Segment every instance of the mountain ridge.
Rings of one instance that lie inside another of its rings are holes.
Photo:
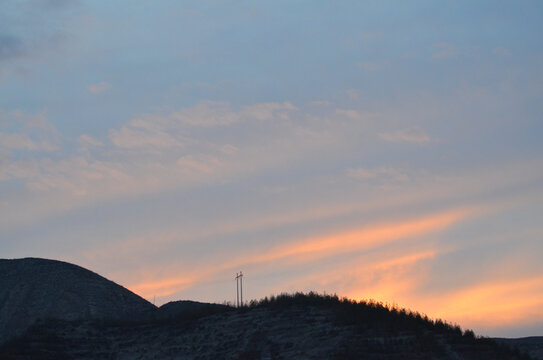
[[[406,353],[410,359],[512,359],[525,360],[537,358],[535,337],[527,349],[525,340],[513,344],[515,339],[494,340],[477,336],[470,330],[465,330],[438,319],[433,320],[420,313],[388,306],[377,302],[359,302],[335,296],[312,293],[283,294],[250,302],[242,308],[184,300],[171,302],[158,308],[139,296],[103,277],[79,266],[59,261],[33,258],[0,261],[0,330],[0,337],[7,341],[0,348],[0,359],[88,359],[103,358],[136,359],[158,358],[165,359],[291,359],[405,359]],[[532,353],[533,358],[517,349],[526,349]]]

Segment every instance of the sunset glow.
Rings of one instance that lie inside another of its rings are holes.
[[[296,261],[309,258],[313,260],[318,257],[335,255],[334,254],[365,250],[375,247],[381,246],[389,242],[395,241],[444,229],[469,214],[467,210],[458,210],[402,222],[382,224],[364,229],[350,231],[343,233],[320,237],[299,242],[268,251],[266,255],[260,257],[256,256],[248,262],[264,262],[277,260],[288,257],[297,257]]]
[[[131,290],[147,298],[167,296],[182,290],[198,282],[208,281],[222,272],[233,271],[237,266],[258,265],[270,262],[292,264],[299,264],[303,262],[315,262],[322,258],[329,257],[344,253],[358,252],[381,247],[391,242],[423,235],[442,230],[474,212],[474,210],[463,209],[446,212],[406,221],[380,224],[357,230],[315,238],[306,239],[298,241],[290,241],[288,245],[284,245],[267,251],[265,255],[251,254],[247,253],[233,261],[223,262],[219,258],[211,264],[195,269],[182,269],[181,273],[194,275],[190,278],[182,277],[174,277],[165,279],[161,277],[155,281],[140,283],[129,286]],[[435,254],[435,252],[426,252],[421,254],[410,255],[386,261],[375,265],[375,270],[412,262]]]

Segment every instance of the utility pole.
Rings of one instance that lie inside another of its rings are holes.
[[[239,274],[240,278],[240,305],[243,306],[243,290],[242,281],[243,275],[241,271],[240,272]]]
[[[238,307],[243,306],[243,296],[242,279],[243,275],[241,271],[238,273],[236,273],[236,278],[235,276],[236,282],[236,296],[237,294],[236,301],[236,306]]]
[[[236,307],[239,307],[239,275],[240,274],[236,273],[236,278],[235,276],[236,282]]]

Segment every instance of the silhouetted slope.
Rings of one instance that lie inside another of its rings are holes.
[[[169,302],[161,306],[158,310],[156,317],[163,319],[170,319],[183,317],[186,318],[197,318],[201,315],[209,315],[215,313],[221,312],[229,308],[225,305],[207,303],[185,300],[175,301]]]
[[[513,338],[515,339],[505,338],[494,338],[495,341],[506,344],[512,347],[515,347],[529,354],[536,359],[543,359],[543,336],[533,336],[535,337]]]
[[[463,332],[460,328],[440,321],[432,321],[419,314],[399,309],[392,309],[377,303],[359,303],[330,296],[296,294],[279,296],[253,303],[241,309],[208,307],[209,313],[201,311],[197,317],[177,317],[136,322],[44,321],[35,325],[24,336],[0,349],[0,358],[5,359],[89,359],[104,358],[127,359],[386,359],[531,359],[490,339],[478,338],[470,331]]]
[[[79,266],[59,261],[33,258],[10,260],[0,259],[0,344],[13,335],[19,335],[38,319],[51,318],[69,320],[97,318],[104,319],[124,319],[156,311],[156,307],[139,296],[93,272]]]

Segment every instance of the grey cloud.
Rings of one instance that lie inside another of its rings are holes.
[[[432,58],[437,59],[443,59],[454,58],[458,56],[458,51],[457,47],[451,44],[445,43],[438,43],[433,45],[436,50],[432,55]]]
[[[43,2],[44,4],[44,6],[46,6],[50,8],[62,8],[62,7],[74,5],[78,1],[70,0],[48,0]]]
[[[506,48],[502,47],[498,47],[493,49],[492,53],[499,56],[511,56],[512,54],[510,50]]]
[[[8,113],[0,112],[0,120],[4,122],[2,131],[0,131],[0,151],[24,151],[53,152],[59,150],[60,142],[60,135],[56,129],[47,119],[44,111],[37,114],[27,114],[16,110]]]
[[[416,143],[420,144],[434,141],[425,131],[425,130],[417,127],[413,127],[393,132],[382,133],[379,135],[382,140],[389,142],[395,142]]]
[[[68,7],[76,5],[80,3],[79,0],[34,0],[28,2],[27,5],[40,9],[53,10],[59,10]]]
[[[12,134],[0,133],[0,147],[8,149],[19,150],[42,151],[50,152],[55,151],[59,148],[54,144],[49,141],[45,140],[37,142],[32,139],[26,134]]]
[[[55,51],[72,33],[66,31],[78,15],[74,8],[81,2],[77,0],[26,0],[24,1],[14,1],[13,11],[8,4],[6,9],[1,10],[2,14],[0,22],[0,62],[25,56],[38,56],[51,50]]]
[[[106,82],[101,82],[99,83],[90,85],[89,87],[88,85],[88,89],[91,93],[96,94],[104,92],[110,89],[112,85]]]
[[[355,179],[362,180],[378,179],[382,181],[389,179],[402,182],[408,181],[409,177],[403,170],[389,167],[380,167],[375,169],[359,168],[352,168],[348,169],[347,174],[350,177]]]
[[[383,68],[383,65],[375,62],[368,61],[365,61],[357,63],[357,67],[365,71],[372,72],[380,70]]]
[[[9,35],[0,35],[0,61],[6,60],[12,58],[18,57],[24,55],[24,48],[23,41],[16,37]]]

